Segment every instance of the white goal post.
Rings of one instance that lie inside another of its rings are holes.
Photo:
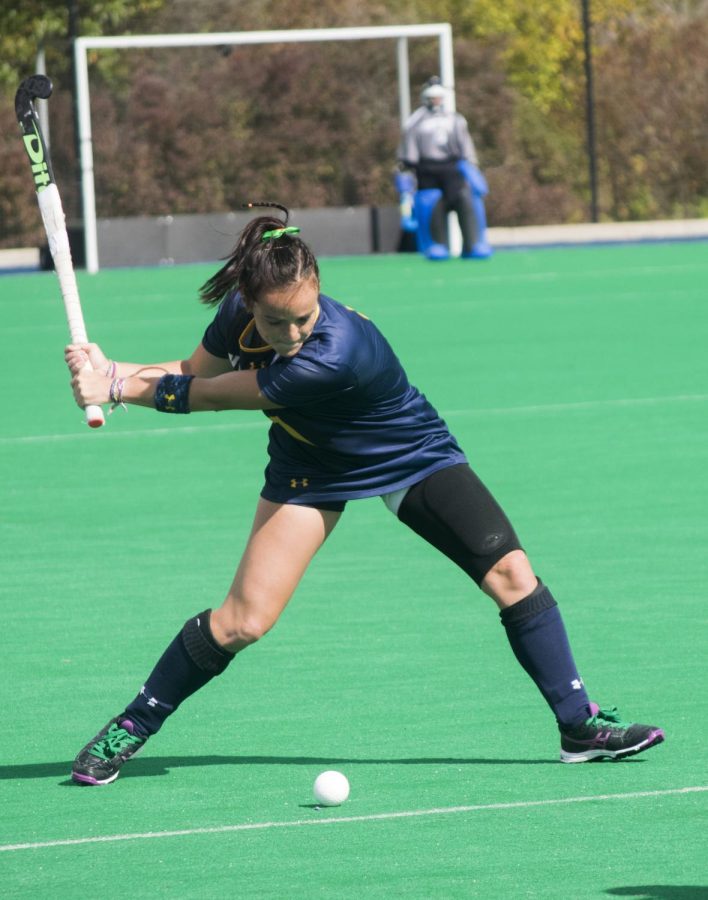
[[[411,112],[408,38],[438,38],[440,78],[450,90],[451,103],[454,104],[454,75],[452,33],[450,23],[433,24],[241,32],[148,35],[132,35],[77,38],[74,44],[79,141],[86,268],[89,273],[96,273],[99,269],[93,157],[88,68],[88,50],[104,49],[169,48],[258,44],[388,39],[397,41],[397,59],[399,112],[402,124]]]

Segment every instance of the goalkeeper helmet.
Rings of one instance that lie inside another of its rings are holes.
[[[425,84],[421,92],[421,99],[424,105],[430,110],[442,108],[447,92],[438,76],[432,76]]]

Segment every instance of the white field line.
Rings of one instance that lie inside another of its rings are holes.
[[[448,807],[372,814],[368,815],[327,817],[286,821],[275,821],[153,832],[141,832],[48,841],[0,845],[0,852],[18,851],[125,841],[214,834],[215,835],[268,829],[345,824],[489,811],[497,811],[614,800],[628,800],[652,798],[708,792],[708,786],[692,786],[662,790],[595,795],[576,797]]]
[[[267,421],[264,416],[263,421],[249,422],[237,422],[214,425],[192,426],[178,426],[169,428],[137,429],[120,431],[116,430],[110,430],[111,423],[110,418],[103,429],[90,432],[79,423],[79,429],[76,433],[62,434],[53,434],[0,438],[0,446],[15,444],[51,443],[84,440],[91,434],[91,439],[99,440],[157,436],[156,437],[188,435],[193,434],[204,434],[210,432],[232,432],[246,430],[264,430],[267,426]]]
[[[708,394],[692,394],[641,398],[628,398],[519,406],[515,407],[471,408],[441,411],[443,419],[453,417],[484,417],[490,415],[509,415],[565,412],[648,406],[677,403],[702,402],[708,401]],[[93,432],[92,440],[108,440],[139,437],[176,437],[185,435],[262,429],[268,425],[265,418],[261,421],[225,423],[216,425],[190,426],[181,426],[170,428],[138,429],[120,431],[110,428],[110,420],[101,432]],[[86,440],[89,433],[85,428],[74,433],[8,437],[0,437],[0,446],[18,445]]]
[[[691,394],[642,398],[621,398],[609,400],[596,400],[549,404],[528,405],[515,407],[477,408],[469,408],[458,410],[449,410],[442,414],[444,418],[455,416],[478,416],[512,414],[549,413],[592,410],[607,408],[618,408],[648,406],[655,406],[664,404],[694,402],[705,402],[708,398],[708,394]]]

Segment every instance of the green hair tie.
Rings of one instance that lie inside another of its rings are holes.
[[[262,234],[261,240],[264,241],[271,239],[276,239],[287,234],[297,234],[300,232],[300,228],[295,226],[289,226],[267,231]]]

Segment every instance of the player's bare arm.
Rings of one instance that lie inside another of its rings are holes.
[[[121,362],[109,359],[98,344],[88,343],[86,344],[69,344],[65,349],[65,359],[70,370],[74,374],[84,367],[87,359],[95,371],[111,377],[128,377],[136,375],[160,377],[165,374],[189,374],[205,378],[213,377],[231,371],[231,367],[228,360],[217,357],[208,352],[200,342],[190,357],[186,359],[155,363],[143,363]]]
[[[120,381],[120,402],[149,406],[153,405],[155,390],[160,378],[166,374],[181,375],[191,375],[201,380],[207,380],[232,372],[229,362],[208,352],[200,342],[189,358],[157,363],[142,363],[120,362],[110,360],[96,343],[68,345],[65,351],[65,358],[72,375],[72,387],[77,403],[84,404],[88,396],[100,398],[99,403],[104,404],[112,401],[111,386]],[[218,408],[263,408],[246,397],[248,406],[231,405]],[[93,372],[85,370],[87,357],[91,363]],[[240,384],[236,393],[241,396],[245,387]],[[212,405],[204,409],[214,409]]]
[[[257,373],[254,369],[244,371],[232,371],[210,378],[194,377],[189,386],[189,412],[247,409],[263,409],[278,407],[261,393],[257,380]],[[160,379],[156,377],[146,377],[137,375],[126,379],[122,397],[125,403],[147,406],[155,406],[155,395]]]
[[[189,412],[245,409],[267,409],[279,407],[261,393],[258,385],[256,370],[232,371],[212,377],[195,376],[189,386]],[[72,379],[72,387],[76,401],[82,408],[88,403],[105,404],[112,401],[111,386],[115,379],[100,372],[83,370],[75,373]],[[120,399],[123,403],[151,407],[155,406],[155,395],[161,377],[166,373],[162,371],[159,375],[141,374],[122,377]]]

